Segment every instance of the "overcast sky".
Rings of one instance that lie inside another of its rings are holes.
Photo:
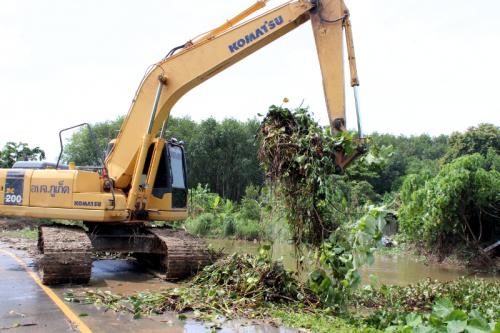
[[[58,154],[58,130],[78,123],[111,120],[127,112],[134,93],[147,67],[162,58],[172,48],[201,33],[217,26],[252,4],[255,0],[202,0],[180,1],[152,0],[71,0],[0,0],[0,147],[8,141],[21,141],[45,149],[50,160]],[[425,133],[434,135],[460,131],[484,121],[500,125],[499,80],[500,74],[500,1],[496,0],[345,0],[351,12],[359,74],[363,124],[367,132],[386,132],[405,135]],[[280,103],[287,96],[292,107],[304,102],[322,123],[327,124],[320,74],[311,28],[308,23],[189,92],[173,109],[173,116],[187,115],[196,120],[231,117],[242,120],[264,113],[270,104]],[[355,127],[351,88],[347,89],[348,106],[348,125]],[[268,3],[268,10],[284,1],[274,0]]]

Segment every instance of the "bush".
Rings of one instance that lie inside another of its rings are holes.
[[[186,220],[186,229],[191,233],[200,236],[207,236],[213,234],[213,229],[220,223],[216,216],[212,213],[205,213],[193,218],[191,217]]]
[[[401,230],[408,239],[415,241],[423,241],[427,248],[444,254],[458,246],[462,246],[481,254],[480,244],[490,242],[498,238],[498,222],[497,217],[500,211],[500,173],[492,167],[496,164],[491,161],[499,158],[497,154],[491,155],[487,158],[479,154],[473,154],[460,157],[449,164],[444,165],[436,177],[430,178],[419,175],[410,175],[405,179],[401,192],[401,207],[399,211],[399,218]]]
[[[235,234],[237,238],[241,239],[250,240],[259,239],[260,237],[260,227],[258,221],[252,220],[242,220],[240,219],[236,221],[236,225]]]
[[[190,216],[195,217],[200,214],[210,212],[215,213],[224,205],[224,201],[217,193],[213,193],[209,190],[207,185],[203,186],[199,183],[196,188],[190,189],[189,198],[189,212]]]
[[[236,232],[236,226],[235,221],[233,216],[229,216],[223,221],[224,235],[225,237],[229,237],[234,235]]]

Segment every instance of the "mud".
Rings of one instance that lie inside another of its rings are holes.
[[[15,230],[22,229],[28,227],[33,228],[37,228],[41,223],[42,222],[38,219],[24,218],[10,217],[0,216],[0,230]]]
[[[38,254],[37,248],[36,245],[36,240],[29,239],[25,238],[13,237],[2,236],[0,233],[0,241],[6,244],[9,248],[19,250],[27,251],[30,255],[35,256]]]

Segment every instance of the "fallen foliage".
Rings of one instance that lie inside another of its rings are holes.
[[[228,319],[236,316],[250,318],[261,317],[265,315],[267,306],[273,304],[284,304],[304,308],[320,306],[318,300],[309,289],[300,282],[295,273],[285,270],[281,262],[272,261],[269,256],[269,246],[263,246],[258,256],[247,254],[234,254],[226,258],[221,259],[199,273],[184,287],[163,290],[159,292],[143,292],[126,297],[106,291],[97,290],[78,293],[70,292],[65,294],[65,300],[72,302],[101,305],[112,310],[130,312],[137,318],[143,315],[160,314],[170,310],[180,313],[195,311],[195,315],[199,316],[222,315]]]

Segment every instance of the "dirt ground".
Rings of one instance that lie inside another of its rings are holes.
[[[39,219],[23,218],[5,217],[0,215],[0,230],[16,230],[25,228],[29,227],[30,228],[36,228],[42,223]]]

